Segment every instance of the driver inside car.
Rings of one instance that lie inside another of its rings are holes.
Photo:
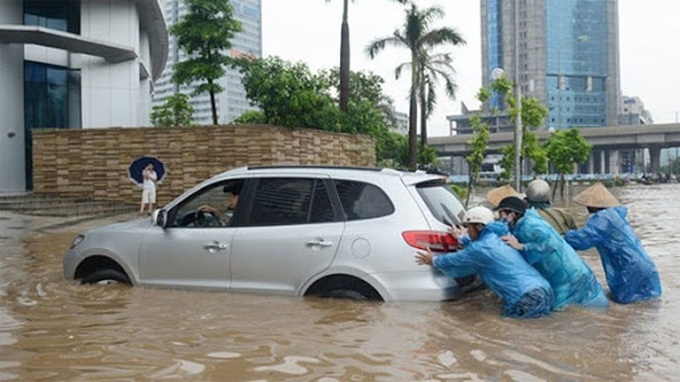
[[[230,197],[226,212],[207,204],[201,205],[198,209],[198,211],[214,214],[220,221],[227,225],[228,225],[232,215],[237,205],[239,199],[239,195],[241,191],[243,184],[242,182],[237,182],[226,185],[222,190],[226,193],[230,193]]]

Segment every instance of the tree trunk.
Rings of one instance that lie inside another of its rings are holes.
[[[417,109],[416,89],[414,84],[411,87],[409,115],[409,169],[414,172],[417,168]]]
[[[213,125],[218,125],[218,117],[217,113],[216,104],[215,94],[213,90],[208,91],[210,95],[211,109],[212,113]],[[210,80],[208,82],[211,86],[213,82]]]
[[[347,113],[348,111],[349,95],[350,90],[349,88],[350,66],[350,40],[348,20],[348,0],[344,0],[343,19],[341,27],[341,39],[340,62],[340,95],[339,106],[342,112]]]
[[[420,102],[421,110],[420,108],[421,130],[420,143],[421,149],[425,149],[424,148],[427,142],[427,99],[425,91],[425,85],[423,80],[421,77],[421,81],[420,88]]]
[[[418,75],[416,66],[413,63],[411,66],[411,79],[410,96],[409,119],[409,170],[414,171],[417,169],[418,152],[417,147],[417,122],[418,116],[417,97]],[[412,52],[412,62],[415,63],[417,58],[415,52]]]

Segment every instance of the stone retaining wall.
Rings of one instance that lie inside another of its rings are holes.
[[[129,179],[128,168],[132,161],[142,156],[155,156],[165,164],[166,175],[158,187],[157,200],[160,205],[165,204],[189,188],[214,175],[232,168],[250,165],[293,164],[343,165],[352,166],[375,166],[375,145],[371,137],[304,129],[294,129],[262,125],[228,125],[224,126],[76,129],[38,129],[33,131],[33,192],[37,194],[53,194],[70,197],[86,197],[94,199],[138,203],[141,197],[141,189]]]

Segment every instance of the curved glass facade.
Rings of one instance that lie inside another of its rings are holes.
[[[0,0],[0,69],[0,96],[12,101],[0,103],[0,114],[3,118],[0,133],[4,139],[0,139],[0,192],[24,192],[32,189],[32,135],[39,129],[54,129],[126,127],[148,126],[151,109],[153,81],[159,77],[166,64],[168,48],[167,25],[164,20],[160,0]]]

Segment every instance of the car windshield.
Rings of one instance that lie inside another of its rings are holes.
[[[448,225],[460,224],[462,220],[462,216],[465,212],[465,208],[456,194],[449,186],[442,181],[428,181],[416,185],[416,189],[436,219]]]

